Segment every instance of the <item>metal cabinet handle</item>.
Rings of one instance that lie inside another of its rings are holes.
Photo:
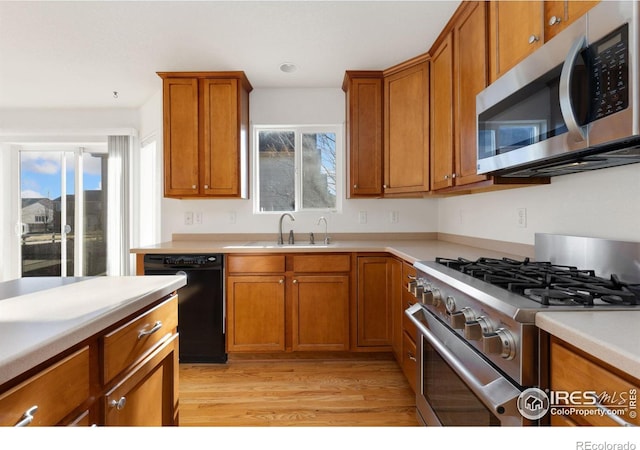
[[[204,185],[204,189],[209,189],[209,185]]]
[[[588,392],[583,395],[591,397],[594,401],[595,406],[601,411],[602,411],[604,416],[609,418],[617,424],[621,426],[628,427],[633,427],[637,426],[632,423],[626,421],[616,414],[606,406],[602,404],[597,396]]]
[[[407,353],[407,354],[410,360],[411,360],[415,362],[417,361],[416,357],[410,352]]]
[[[284,282],[283,278],[282,280],[281,278],[279,281],[279,284],[283,284]]]
[[[388,186],[385,184],[383,186],[384,189],[387,189]]]
[[[358,187],[357,183],[356,185],[355,183],[353,186],[354,189],[357,189]]]
[[[535,35],[531,35],[528,40],[529,45],[530,44],[533,44],[538,41],[539,41],[539,36]]]
[[[142,339],[144,337],[152,334],[158,331],[163,325],[161,321],[156,321],[154,325],[151,329],[147,330],[140,331],[138,335],[138,339]]]
[[[25,411],[21,417],[19,422],[15,424],[15,427],[24,427],[29,426],[32,422],[34,418],[34,414],[36,413],[38,409],[38,405],[35,405],[31,407],[26,411]]]
[[[298,284],[298,280],[294,279],[293,282],[293,284]]]
[[[562,19],[559,17],[554,15],[554,16],[551,17],[548,23],[550,25],[548,26],[553,26],[561,22]]]
[[[198,187],[196,185],[192,185],[192,189],[196,189]]]
[[[124,408],[126,404],[126,397],[122,396],[119,400],[113,400],[109,403],[112,408],[117,408],[115,409],[119,411],[123,409],[125,409]]]

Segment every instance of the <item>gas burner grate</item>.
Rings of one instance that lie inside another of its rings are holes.
[[[614,275],[607,279],[595,275],[595,271],[582,269],[572,266],[553,264],[549,262],[533,262],[528,258],[517,260],[506,258],[480,258],[474,261],[461,258],[454,259],[437,257],[436,262],[458,271],[518,294],[523,295],[546,306],[560,305],[593,306],[597,303],[616,305],[640,305],[640,285],[623,283]]]

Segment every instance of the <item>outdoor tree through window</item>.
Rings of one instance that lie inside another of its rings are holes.
[[[315,128],[301,127],[290,127],[288,128],[258,128],[256,135],[258,178],[257,204],[259,212],[314,210],[334,210],[337,205],[337,186],[336,169],[339,132],[332,127]]]

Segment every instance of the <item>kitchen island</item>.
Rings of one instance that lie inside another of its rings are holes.
[[[112,391],[119,395],[126,382],[138,373],[162,369],[162,390],[171,394],[169,407],[162,407],[160,424],[173,424],[177,419],[177,379],[173,374],[177,369],[177,290],[186,284],[185,277],[176,275],[156,277],[27,278],[0,283],[0,425],[14,425],[18,423],[48,425],[77,423],[94,424],[109,424]],[[81,393],[66,407],[52,407],[60,411],[50,414],[46,407],[49,399],[54,405],[68,391]],[[112,410],[123,411],[125,401],[117,402]],[[37,407],[38,413],[26,414],[32,403]],[[129,416],[124,421],[134,421],[135,417]]]

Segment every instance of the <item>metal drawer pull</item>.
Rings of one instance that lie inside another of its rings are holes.
[[[138,339],[142,339],[144,337],[152,334],[158,331],[162,326],[163,325],[161,321],[156,321],[154,325],[150,330],[144,331],[140,331],[138,335]]]
[[[585,396],[591,397],[593,400],[595,405],[598,409],[604,413],[604,416],[609,418],[614,421],[618,425],[626,427],[635,427],[636,425],[632,423],[626,421],[616,414],[606,406],[602,404],[597,396],[590,393],[585,393]]]
[[[126,397],[122,396],[119,400],[113,400],[110,402],[110,406],[117,408],[115,409],[119,411],[123,409],[125,409],[124,408],[126,404]]]
[[[32,422],[34,418],[34,414],[36,413],[38,409],[38,405],[34,405],[25,412],[23,414],[20,420],[15,426],[16,427],[24,427],[29,426]]]
[[[416,362],[417,360],[415,356],[410,352],[407,353],[409,359],[412,361]]]

